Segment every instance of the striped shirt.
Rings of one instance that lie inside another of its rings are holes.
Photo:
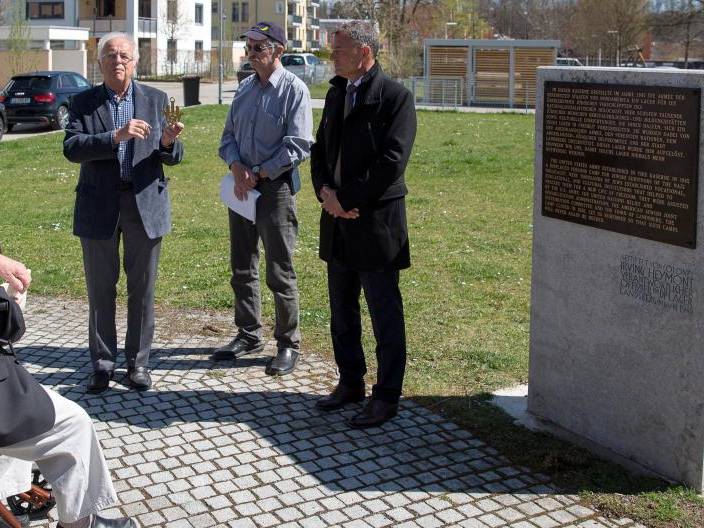
[[[131,81],[124,97],[120,98],[117,93],[104,84],[110,104],[113,121],[116,130],[120,129],[128,123],[134,116],[133,91],[133,84]],[[134,149],[134,138],[126,141],[121,141],[118,146],[117,155],[120,166],[120,173],[122,181],[129,182],[132,180],[132,165]]]

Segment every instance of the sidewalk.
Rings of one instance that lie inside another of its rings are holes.
[[[627,519],[607,520],[579,504],[577,496],[560,494],[543,476],[513,465],[500,453],[434,413],[409,401],[402,401],[400,415],[382,427],[365,431],[350,430],[344,421],[361,407],[355,404],[343,412],[322,413],[314,409],[315,398],[327,392],[336,379],[332,363],[306,355],[294,374],[278,379],[264,375],[264,366],[273,349],[271,343],[263,354],[231,363],[214,363],[208,359],[211,348],[228,340],[231,318],[228,314],[173,312],[157,317],[157,337],[150,363],[155,384],[152,390],[141,394],[126,389],[124,363],[120,363],[111,389],[102,395],[86,395],[84,389],[90,370],[87,348],[87,306],[81,302],[32,296],[28,301],[27,332],[17,352],[38,379],[83,406],[93,418],[122,504],[106,514],[137,516],[143,527],[276,527],[428,528],[444,526],[545,528],[575,526],[586,528],[639,526]],[[56,526],[40,518],[32,522],[32,527]]]

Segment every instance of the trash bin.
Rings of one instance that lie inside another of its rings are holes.
[[[186,107],[200,104],[199,97],[200,76],[184,76],[182,79],[183,84],[184,106]]]

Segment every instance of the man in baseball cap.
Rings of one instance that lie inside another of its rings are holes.
[[[235,361],[244,355],[262,352],[264,345],[259,274],[260,242],[263,246],[266,265],[266,284],[273,294],[275,318],[274,337],[277,343],[277,354],[268,362],[265,373],[274,376],[282,376],[294,372],[300,352],[299,295],[293,261],[298,227],[294,194],[300,189],[299,165],[308,158],[313,141],[311,104],[308,88],[301,79],[283,67],[280,60],[286,45],[286,36],[282,28],[270,22],[258,22],[244,34],[248,61],[256,73],[242,80],[233,99],[223,132],[219,152],[233,176],[235,197],[240,200],[247,199],[248,193],[255,188],[260,194],[256,203],[256,224],[229,209],[231,281],[234,295],[234,318],[237,333],[232,341],[216,349],[212,359]]]
[[[270,22],[262,21],[251,27],[247,32],[240,36],[240,38],[249,38],[253,40],[258,40],[271,39],[281,44],[286,47],[287,40],[283,29],[279,26]]]

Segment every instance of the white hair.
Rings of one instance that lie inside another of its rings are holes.
[[[130,44],[132,49],[133,58],[136,63],[139,59],[139,52],[138,47],[135,41],[129,34],[122,32],[110,32],[101,37],[98,43],[97,48],[98,58],[99,60],[103,58],[103,50],[106,44],[111,40],[119,38],[127,40]]]

